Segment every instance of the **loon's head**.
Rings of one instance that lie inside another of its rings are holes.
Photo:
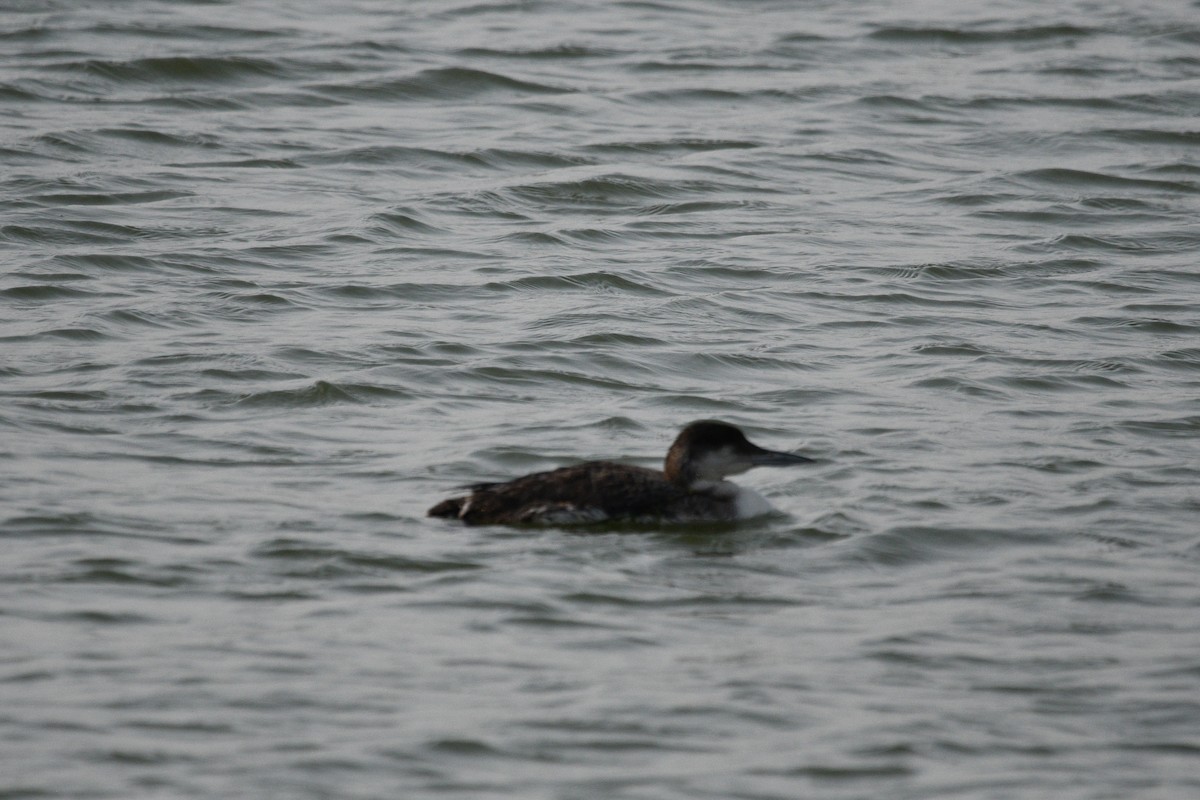
[[[700,489],[720,483],[727,476],[740,474],[756,466],[788,466],[814,462],[810,458],[790,453],[767,450],[751,443],[737,427],[720,421],[702,420],[686,425],[669,449],[663,472],[668,480],[689,489]]]

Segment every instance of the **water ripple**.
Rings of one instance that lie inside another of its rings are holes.
[[[1197,331],[1197,25],[1187,4],[948,7],[712,2],[240,4],[232,15],[204,3],[10,4],[0,21],[2,119],[0,357],[0,636],[5,795],[268,796],[560,797],[1034,796],[1193,795],[1197,701]],[[743,425],[753,440],[815,457],[804,470],[755,470],[739,478],[781,511],[744,524],[557,529],[467,528],[423,515],[458,486],[599,458],[657,466],[681,423],[712,416]]]

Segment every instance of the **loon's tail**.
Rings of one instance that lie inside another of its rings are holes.
[[[427,511],[427,516],[455,519],[459,518],[466,498],[462,497],[450,498],[439,503],[434,506]]]

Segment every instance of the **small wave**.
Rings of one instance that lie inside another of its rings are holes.
[[[674,359],[675,367],[682,374],[727,375],[733,377],[739,374],[760,371],[765,375],[777,376],[788,373],[812,371],[818,367],[798,360],[735,352],[698,352]]]
[[[1194,251],[1196,243],[1194,237],[1184,234],[1145,235],[1139,236],[1066,234],[1044,241],[1018,246],[1022,250],[1063,250],[1096,251],[1148,255],[1166,253]]]
[[[634,90],[622,98],[625,103],[635,106],[655,107],[660,106],[674,106],[708,108],[715,104],[721,106],[726,105],[743,104],[753,107],[773,103],[793,103],[800,99],[804,99],[805,93],[799,90],[790,91],[773,88],[735,90],[691,86],[673,89]],[[657,71],[678,69],[680,65],[668,64],[644,64],[637,68],[642,71]]]
[[[287,307],[295,307],[296,303],[287,297],[275,293],[262,291],[245,293],[229,292],[209,292],[207,296],[218,299],[224,305],[231,304],[236,306],[278,310]]]
[[[75,269],[85,274],[132,273],[159,273],[162,268],[160,263],[151,258],[128,254],[95,252],[62,255],[55,258],[55,263]]]
[[[1124,328],[1152,333],[1167,334],[1194,335],[1200,331],[1200,327],[1162,318],[1142,317],[1081,316],[1074,318],[1071,323],[1090,327],[1113,328]]]
[[[8,102],[18,102],[22,103],[56,99],[48,95],[30,90],[13,83],[0,83],[0,100]]]
[[[1076,109],[1089,111],[1138,112],[1152,114],[1175,115],[1189,113],[1195,104],[1195,96],[1169,92],[1154,94],[1136,94],[1105,96],[1100,95],[1082,96],[1053,94],[1021,95],[976,95],[965,99],[939,98],[939,102],[947,107],[970,111],[1021,108]]]
[[[654,296],[664,296],[670,294],[645,282],[637,281],[622,275],[603,272],[558,276],[536,276],[516,279],[500,283],[490,283],[483,285],[485,289],[541,292],[560,290],[574,291],[581,290],[610,293],[627,293]]]
[[[854,559],[864,559],[871,563],[889,566],[901,566],[930,563],[950,558],[968,557],[962,552],[1001,547],[1007,544],[1019,543],[1027,545],[1048,540],[1039,533],[1017,528],[982,528],[915,526],[899,526],[874,534],[857,536],[850,540],[855,544],[846,554]]]
[[[539,392],[548,392],[568,390],[574,391],[582,387],[588,387],[649,395],[657,391],[658,387],[650,386],[639,380],[624,380],[614,377],[606,377],[569,369],[533,368],[497,365],[489,365],[465,369],[462,374],[491,388],[535,385]]]
[[[87,391],[71,390],[47,390],[31,392],[23,396],[40,401],[75,403],[79,402],[94,403],[109,399],[108,393],[98,390]]]
[[[1019,277],[1048,277],[1082,275],[1099,271],[1106,266],[1105,262],[1095,258],[1075,257],[1055,257],[1037,261],[1008,263],[1002,269],[1004,274]]]
[[[647,206],[659,207],[665,202],[673,202],[688,196],[728,193],[744,193],[743,185],[709,180],[656,178],[620,173],[613,173],[586,178],[562,181],[529,183],[513,185],[502,190],[483,193],[480,199],[487,201],[491,208],[504,208],[514,204],[541,209],[550,208],[560,212],[565,208],[598,211],[618,210],[629,213],[641,213],[641,209]]]
[[[553,153],[497,148],[487,148],[476,150],[454,151],[396,145],[375,145],[344,150],[335,150],[304,157],[301,162],[305,164],[366,165],[388,165],[423,173],[440,173],[482,168],[489,169],[535,168],[540,169],[564,168],[588,164],[589,160],[580,157]]]
[[[918,99],[891,94],[876,94],[863,96],[855,99],[852,103],[870,108],[890,109],[910,111],[922,111],[929,112],[934,110],[934,106],[930,102],[930,98]]]
[[[541,231],[520,231],[500,236],[500,241],[533,247],[548,246],[566,246],[567,242],[565,238],[549,232]]]
[[[313,297],[347,301],[352,301],[354,307],[362,307],[366,305],[377,305],[390,306],[402,301],[406,303],[447,301],[461,298],[463,292],[474,287],[469,285],[437,283],[404,283],[374,285],[362,284],[348,284],[313,287],[307,290],[306,294]]]
[[[319,379],[313,384],[293,389],[268,390],[245,395],[236,400],[235,405],[252,408],[300,408],[349,403],[353,404],[409,398],[408,393],[398,389],[364,384],[336,384]]]
[[[583,346],[624,349],[637,347],[646,348],[662,346],[666,344],[665,340],[644,335],[614,331],[590,333],[578,336],[570,340],[572,343]],[[622,418],[622,425],[628,424],[628,420]]]
[[[81,220],[57,220],[51,223],[34,225],[11,224],[0,227],[0,237],[8,241],[31,244],[57,244],[73,246],[84,244],[102,245],[126,243],[141,236],[143,231],[135,227]]]
[[[474,161],[496,169],[551,169],[590,165],[594,163],[591,159],[573,153],[551,152],[540,150],[520,150],[508,148],[483,148],[464,155]]]
[[[1033,393],[1051,393],[1077,391],[1081,389],[1117,389],[1128,388],[1130,384],[1103,374],[1048,374],[1044,375],[1030,375],[1008,376],[992,378],[989,382],[1012,390],[1019,395],[1027,395]]]
[[[946,44],[1003,44],[1082,39],[1098,34],[1099,30],[1066,24],[995,29],[891,26],[878,28],[870,34],[870,38],[882,41],[919,44],[941,43]]]
[[[535,82],[518,79],[487,71],[460,67],[426,69],[410,77],[374,79],[351,84],[325,84],[309,87],[328,97],[343,101],[384,100],[415,100],[434,99],[440,102],[451,100],[462,100],[490,95],[505,94],[516,96],[562,94],[571,90]]]
[[[172,313],[159,313],[130,309],[115,309],[95,314],[95,318],[99,319],[118,330],[124,330],[132,327],[137,328],[171,328],[179,326],[180,318]]]
[[[44,338],[57,339],[74,342],[98,342],[115,337],[103,331],[88,327],[76,326],[50,329],[31,334],[0,337],[1,342],[33,342]]]
[[[621,141],[592,144],[585,147],[586,151],[608,154],[640,154],[653,155],[729,150],[754,149],[762,146],[761,142],[739,139],[711,139],[683,137],[672,139]]]
[[[49,284],[19,286],[0,290],[0,297],[6,298],[25,303],[37,303],[76,298],[97,296],[97,293],[64,286]]]
[[[153,39],[160,38],[175,40],[184,39],[196,39],[227,43],[234,40],[258,40],[284,38],[295,32],[274,27],[268,28],[251,28],[228,25],[210,24],[187,24],[175,19],[169,26],[147,20],[129,19],[118,21],[107,21],[96,25],[89,30],[102,34],[122,34]]]
[[[189,149],[198,148],[215,148],[219,145],[217,138],[209,134],[196,133],[188,134],[176,134],[163,131],[144,128],[119,127],[117,128],[102,128],[94,131],[95,135],[112,139],[127,140],[142,146],[149,145],[171,147],[180,147]]]
[[[99,625],[152,624],[159,621],[152,617],[130,612],[118,612],[95,610],[80,610],[47,615],[48,619],[58,622],[73,623],[83,623],[89,626]]]
[[[1087,132],[1092,136],[1096,136],[1114,140],[1139,144],[1171,145],[1195,147],[1200,144],[1200,130],[1180,130],[1145,128],[1105,128]]]
[[[1133,178],[1090,171],[1065,168],[1045,168],[1016,173],[1011,178],[1053,185],[1079,187],[1096,187],[1130,189],[1144,189],[1172,191],[1195,191],[1196,187],[1186,182],[1141,178]]]
[[[215,379],[224,383],[240,381],[250,382],[283,381],[296,380],[303,377],[294,373],[255,367],[240,368],[226,367],[210,367],[199,371],[199,375]]]
[[[863,761],[849,763],[828,764],[814,763],[790,768],[760,769],[751,770],[752,774],[775,776],[791,780],[802,779],[816,783],[857,781],[887,779],[909,779],[919,772],[912,767],[897,761],[890,763],[875,763]]]
[[[37,195],[34,199],[37,203],[47,206],[95,205],[133,205],[166,201],[193,196],[191,192],[172,190],[158,190],[156,191],[69,193],[50,193]]]
[[[256,108],[261,106],[252,95],[243,97],[215,91],[207,94],[173,94],[139,97],[130,100],[143,106],[190,111],[236,111]]]
[[[446,233],[444,230],[419,219],[416,212],[409,210],[395,210],[386,212],[381,212],[371,215],[368,227],[368,233],[374,234],[401,235]]]
[[[117,558],[93,558],[78,560],[72,565],[76,568],[57,579],[65,583],[89,583],[135,585],[159,587],[177,587],[189,584],[189,579],[179,574],[165,575],[147,571],[144,566],[129,560]]]
[[[139,58],[121,61],[111,60],[89,60],[81,62],[70,62],[57,65],[60,70],[96,76],[118,84],[160,84],[164,82],[213,83],[233,83],[264,78],[281,78],[289,75],[289,70],[276,60],[231,55],[227,56],[160,56]]]
[[[668,196],[676,191],[671,183],[649,178],[620,174],[612,174],[590,178],[560,182],[546,182],[514,186],[509,188],[509,193],[520,198],[543,201],[559,201],[568,203],[610,205],[624,202],[631,199]]]
[[[937,377],[923,378],[912,382],[911,386],[922,389],[933,390],[939,393],[955,393],[977,398],[995,400],[999,401],[1007,398],[1008,394],[992,386],[985,385],[979,381],[953,376],[939,376]]]
[[[610,48],[601,48],[579,44],[563,43],[555,46],[539,48],[521,48],[501,49],[485,47],[470,47],[457,51],[460,56],[472,57],[547,60],[570,60],[609,57],[621,52]]]
[[[471,156],[441,150],[400,145],[380,144],[340,150],[325,151],[304,157],[299,160],[306,165],[389,165],[419,167],[424,170],[435,171],[472,164]]]
[[[257,557],[290,562],[318,563],[330,566],[335,565],[346,573],[438,573],[474,570],[480,568],[479,564],[466,560],[409,556],[396,553],[368,553],[338,548],[325,547],[294,539],[276,539],[257,548],[253,553]]]
[[[637,214],[648,216],[659,215],[694,214],[746,209],[754,210],[764,208],[766,204],[737,199],[720,201],[685,201],[653,204],[645,205],[636,210]]]
[[[1150,362],[1154,364],[1176,370],[1195,371],[1200,371],[1200,348],[1182,348],[1161,353]]]
[[[1003,272],[1003,265],[998,264],[980,265],[953,263],[938,263],[936,264],[924,264],[899,268],[885,268],[882,272],[908,280],[957,281],[966,281],[984,279],[992,279]]]
[[[97,537],[108,536],[122,538],[155,538],[175,542],[180,541],[173,533],[145,520],[75,511],[9,517],[0,524],[6,535],[15,536],[80,536]]]
[[[635,233],[625,229],[587,228],[563,229],[556,232],[556,239],[564,243],[607,248],[613,245],[628,244],[633,241],[648,235],[643,233]]]
[[[969,342],[951,343],[940,342],[940,343],[919,344],[913,348],[914,352],[934,357],[954,357],[979,358],[992,352]]]
[[[1132,420],[1116,423],[1116,427],[1134,433],[1160,438],[1184,438],[1193,439],[1200,434],[1200,416],[1187,416],[1174,419],[1158,420]]]

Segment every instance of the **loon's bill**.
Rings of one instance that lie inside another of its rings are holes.
[[[507,482],[468,485],[471,494],[446,500],[429,509],[428,516],[456,519],[468,524],[543,524],[564,525],[622,521],[704,522],[744,519],[774,511],[766,500],[756,493],[725,480],[727,476],[740,474],[756,466],[790,466],[813,463],[813,459],[791,453],[764,449],[748,441],[739,428],[719,421],[703,420],[687,424],[669,448],[662,471],[605,461],[595,461],[524,476]]]

